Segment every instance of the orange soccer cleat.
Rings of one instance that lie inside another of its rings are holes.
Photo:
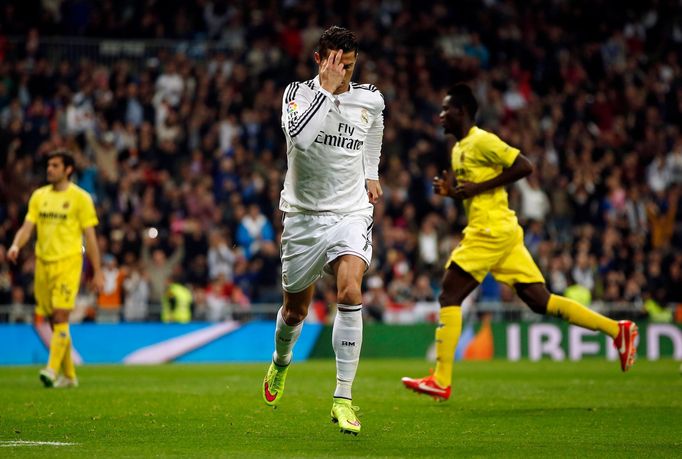
[[[618,322],[619,332],[617,336],[614,340],[614,346],[618,351],[620,358],[621,369],[624,372],[628,371],[635,362],[636,352],[636,344],[635,342],[638,335],[638,327],[634,322],[624,320]]]
[[[403,376],[402,381],[405,387],[415,392],[428,395],[439,401],[445,401],[449,399],[451,392],[451,386],[441,387],[435,380],[434,374],[426,377],[415,379]]]

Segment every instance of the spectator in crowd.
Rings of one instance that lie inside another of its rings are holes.
[[[166,116],[157,116],[157,124],[163,124],[168,113],[172,111],[171,107],[177,107],[180,103],[184,90],[185,82],[180,74],[178,73],[175,60],[169,60],[166,64],[162,72],[156,80],[156,85],[155,102],[158,107],[166,103],[169,107],[165,107],[165,110],[160,110],[159,113],[164,113]]]
[[[571,274],[576,283],[590,291],[594,290],[596,283],[594,262],[593,258],[586,251],[580,251],[575,258],[575,264],[572,270]]]
[[[210,234],[209,239],[208,264],[209,276],[211,280],[216,279],[219,275],[228,281],[233,281],[234,277],[234,266],[239,255],[236,250],[230,247],[227,240],[219,230],[213,230]]]
[[[265,241],[274,241],[274,231],[272,225],[261,211],[258,204],[253,203],[248,206],[248,212],[241,220],[237,228],[236,237],[237,243],[244,248],[244,252],[247,259],[251,259],[260,249],[261,244]]]
[[[519,217],[521,222],[525,223],[532,220],[543,223],[550,211],[550,201],[546,193],[542,190],[537,175],[537,171],[530,176],[519,181],[515,185],[519,189],[521,197]]]
[[[127,276],[123,283],[123,287],[125,295],[123,314],[125,321],[129,322],[142,321],[146,320],[148,316],[150,289],[147,272],[138,263],[134,263],[130,268]]]
[[[116,259],[112,254],[107,253],[102,258],[102,269],[104,280],[104,285],[98,297],[98,307],[102,310],[110,312],[118,313],[123,303],[123,282],[126,276],[125,270],[120,268]]]
[[[187,323],[191,321],[192,317],[192,304],[193,298],[190,289],[172,279],[169,279],[161,301],[162,306],[161,319],[162,323]]]
[[[368,278],[366,284],[367,288],[363,296],[363,305],[365,314],[373,320],[379,322],[383,321],[383,313],[390,305],[391,301],[388,294],[384,288],[384,284],[382,279],[379,275],[375,275]]]
[[[425,274],[423,274],[418,276],[416,280],[412,289],[411,295],[413,302],[432,302],[436,301],[436,295],[434,290],[431,284],[431,279]]]
[[[437,227],[439,220],[438,215],[432,214],[424,218],[417,236],[419,249],[418,270],[432,274],[435,274],[440,259],[439,249],[439,237]]]
[[[179,266],[184,256],[184,247],[182,235],[174,235],[171,240],[175,247],[171,256],[167,257],[165,251],[157,244],[157,233],[155,228],[150,228],[143,237],[141,260],[143,268],[149,276],[150,290],[149,301],[155,304],[160,304],[166,290],[168,281],[177,266]]]
[[[211,281],[205,293],[205,298],[206,320],[213,322],[224,320],[231,320],[235,319],[235,313],[248,311],[249,301],[240,288],[232,282],[226,279],[222,273]]]

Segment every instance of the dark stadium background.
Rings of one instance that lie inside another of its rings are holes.
[[[139,1],[32,0],[1,2],[0,16],[0,321],[29,321],[31,315],[33,254],[24,248],[19,265],[11,265],[4,255],[24,217],[29,194],[44,181],[45,154],[62,146],[76,153],[78,169],[74,180],[94,196],[100,220],[99,243],[106,260],[111,295],[99,298],[89,292],[86,267],[76,320],[158,320],[160,296],[168,278],[193,290],[195,320],[246,319],[275,312],[281,299],[278,243],[282,221],[277,206],[286,163],[284,138],[279,125],[282,90],[289,81],[311,79],[316,73],[311,53],[322,29],[335,23],[357,31],[362,46],[354,80],[375,84],[386,97],[385,132],[380,171],[385,197],[375,209],[374,261],[365,282],[367,319],[378,321],[418,321],[415,305],[434,301],[445,260],[465,223],[461,207],[433,195],[430,179],[448,164],[448,143],[436,121],[444,91],[454,81],[469,81],[480,100],[479,124],[521,149],[535,164],[536,174],[510,191],[510,199],[526,231],[526,241],[553,292],[591,297],[592,305],[615,316],[671,321],[682,298],[682,229],[679,196],[682,183],[682,10],[678,1],[632,2],[586,1],[287,1]],[[510,289],[486,280],[479,293],[479,308],[515,318],[522,310]],[[334,302],[334,286],[321,280],[313,314],[324,323]],[[144,260],[145,246],[156,262]]]

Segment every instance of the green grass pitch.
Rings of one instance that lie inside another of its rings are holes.
[[[622,374],[614,361],[588,360],[577,362],[456,362],[453,398],[444,404],[402,389],[400,376],[420,376],[428,371],[428,363],[415,360],[361,360],[354,388],[354,402],[361,406],[362,433],[356,437],[341,434],[329,418],[334,380],[334,361],[296,362],[289,372],[285,395],[278,410],[263,405],[259,389],[267,364],[231,365],[171,365],[148,367],[86,366],[79,369],[81,385],[78,389],[48,390],[40,386],[36,367],[0,368],[0,457],[183,457],[491,457],[682,457],[682,378],[679,361],[638,362],[630,373]],[[65,446],[18,444],[19,440],[73,443]]]

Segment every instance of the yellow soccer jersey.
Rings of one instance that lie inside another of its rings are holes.
[[[503,168],[510,167],[520,152],[516,149],[506,144],[495,135],[477,127],[473,126],[465,137],[455,144],[452,150],[451,160],[455,177],[459,181],[468,181],[478,183],[486,181],[495,177],[501,173]],[[515,212],[509,208],[507,192],[503,187],[499,187],[465,200],[464,206],[468,221],[467,228],[463,231],[466,233],[471,230],[482,231],[494,236],[508,232],[518,224]]]
[[[45,261],[54,261],[82,253],[83,238],[82,233],[85,228],[96,226],[98,222],[94,205],[90,196],[86,191],[71,182],[67,189],[61,192],[55,191],[51,185],[44,186],[34,191],[30,199],[26,219],[36,225],[37,239],[35,250],[36,256]]]

